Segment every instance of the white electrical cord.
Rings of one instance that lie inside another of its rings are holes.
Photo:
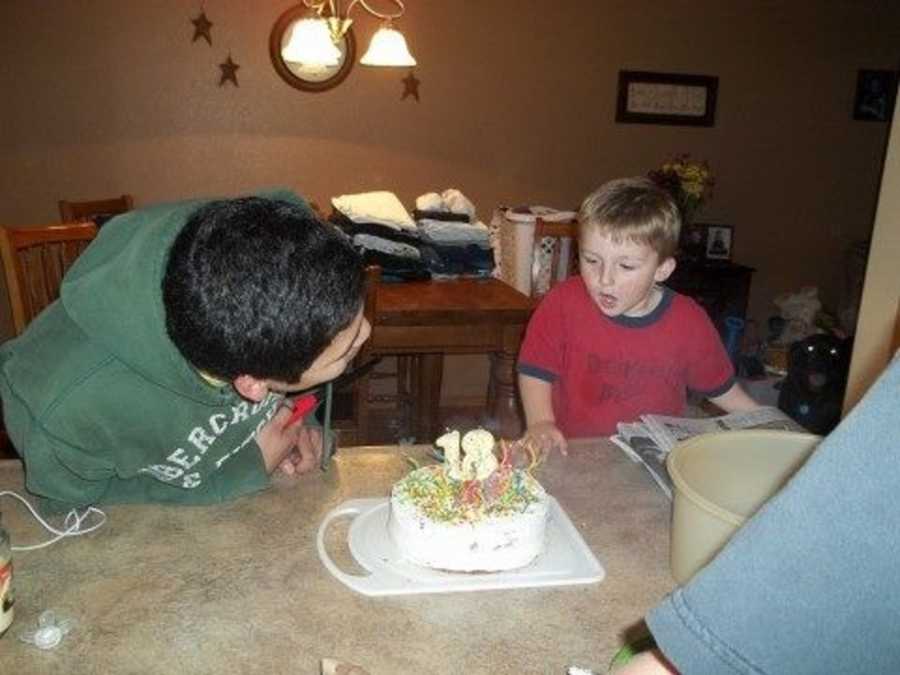
[[[28,551],[43,548],[51,545],[64,538],[83,535],[97,530],[106,523],[107,517],[103,511],[93,506],[86,507],[80,514],[77,509],[72,509],[66,514],[62,530],[56,529],[44,520],[27,500],[17,493],[10,491],[0,491],[0,497],[5,496],[13,497],[23,503],[44,528],[56,536],[52,539],[36,544],[24,546],[12,546],[12,551]],[[98,520],[89,526],[84,523],[92,516],[96,516]]]

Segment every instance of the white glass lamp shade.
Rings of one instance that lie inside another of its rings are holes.
[[[373,36],[368,49],[360,61],[362,65],[377,66],[392,66],[396,67],[415,66],[417,62],[410,53],[403,35],[388,24],[381,27]]]
[[[324,19],[311,17],[302,19],[294,23],[290,30],[290,34],[282,50],[282,58],[287,62],[299,63],[308,66],[319,66],[330,67],[339,65],[341,58],[341,52],[335,45],[332,39],[328,24]]]

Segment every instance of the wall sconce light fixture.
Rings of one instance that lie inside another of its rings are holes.
[[[291,7],[280,16],[273,27],[269,40],[270,56],[277,72],[290,85],[305,91],[322,91],[332,88],[345,79],[352,67],[355,56],[355,38],[351,27],[353,20],[348,16],[357,4],[370,14],[382,20],[383,24],[375,33],[367,51],[360,61],[363,65],[376,66],[410,67],[416,65],[403,36],[393,25],[392,21],[403,15],[405,8],[401,0],[391,0],[398,9],[392,13],[378,12],[365,0],[351,0],[345,11],[341,11],[340,0],[304,0],[299,4]]]

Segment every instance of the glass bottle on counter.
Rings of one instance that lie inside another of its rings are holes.
[[[13,620],[14,612],[14,601],[12,553],[9,535],[2,525],[2,514],[0,514],[0,639],[6,633]]]

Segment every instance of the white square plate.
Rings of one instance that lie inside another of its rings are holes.
[[[318,529],[317,545],[320,558],[327,569],[340,581],[358,593],[373,596],[488,590],[597,583],[605,578],[605,570],[557,501],[549,496],[549,514],[547,526],[547,543],[545,551],[526,567],[514,570],[491,573],[453,573],[426,568],[404,560],[391,540],[387,527],[390,501],[386,498],[349,500],[329,512]],[[327,553],[324,543],[325,534],[331,522],[342,517],[354,517],[348,533],[349,549],[359,565],[368,571],[368,575],[349,574],[341,571]]]

